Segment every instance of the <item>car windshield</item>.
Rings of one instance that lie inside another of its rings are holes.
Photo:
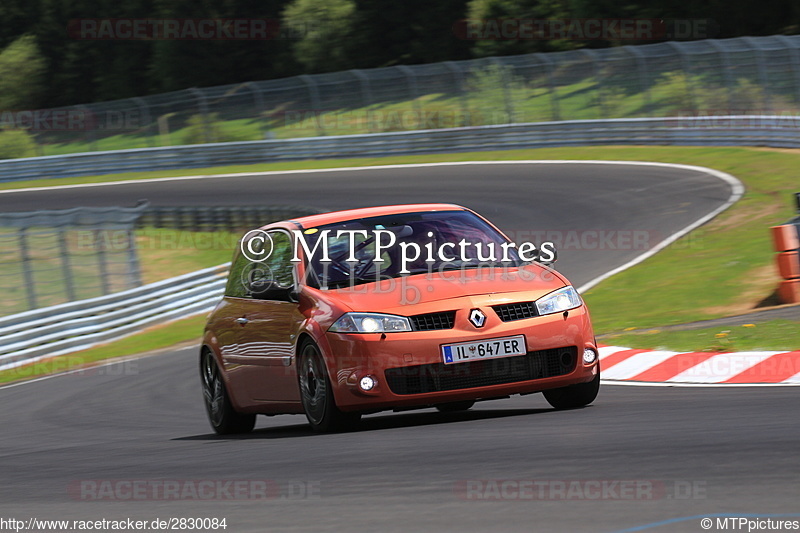
[[[406,213],[359,219],[306,229],[303,232],[311,259],[309,264],[319,286],[332,289],[394,277],[469,268],[502,266],[517,267],[523,264],[517,252],[499,232],[470,211],[450,211]]]

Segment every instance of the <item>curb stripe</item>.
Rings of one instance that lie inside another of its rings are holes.
[[[782,385],[800,385],[800,350],[787,352],[769,351],[735,352],[675,352],[626,348],[624,347],[599,345],[603,382],[636,385],[678,385],[693,386],[714,385],[725,386]]]
[[[673,377],[670,381],[674,381],[694,383],[721,383],[751,368],[779,352],[739,352],[735,353],[717,353],[699,364]]]
[[[675,356],[664,361],[629,379],[636,381],[644,381],[661,382],[666,381],[699,364],[714,356],[714,353],[692,352],[687,353],[680,353]]]
[[[658,351],[642,351],[609,368],[603,368],[602,372],[605,379],[629,380],[642,371],[642,368],[648,368],[659,364],[678,355],[674,352]]]
[[[779,353],[768,358],[745,371],[725,381],[725,383],[776,383],[785,381],[800,373],[800,351]]]
[[[647,350],[622,348],[614,353],[611,353],[604,356],[601,354],[600,361],[603,363],[602,366],[604,370],[620,363],[637,354],[647,352]]]

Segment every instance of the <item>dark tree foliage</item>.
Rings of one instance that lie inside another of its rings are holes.
[[[698,3],[681,0],[640,0],[634,3],[611,0],[355,0],[350,30],[332,34],[343,36],[329,40],[326,57],[340,58],[335,66],[323,57],[316,61],[298,61],[292,39],[244,40],[84,40],[67,31],[71,21],[84,18],[168,18],[187,19],[210,18],[266,18],[279,23],[290,0],[79,0],[1,0],[0,5],[0,49],[24,35],[34,35],[45,66],[42,87],[31,87],[31,95],[37,95],[39,107],[70,105],[145,95],[187,88],[218,85],[328,71],[338,68],[365,68],[455,60],[479,56],[513,54],[585,47],[613,46],[636,43],[607,41],[530,41],[466,40],[453,29],[457,22],[477,13],[483,17],[710,19],[709,37],[724,38],[748,35],[792,34],[800,32],[800,3],[795,0],[713,0]]]
[[[464,0],[411,0],[397,1],[373,0],[356,0],[356,24],[354,38],[359,55],[353,59],[358,68],[365,68],[407,64],[425,63],[469,58],[471,43],[456,36],[453,30],[455,23],[466,16],[468,2]]]

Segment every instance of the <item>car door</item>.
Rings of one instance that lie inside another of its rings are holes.
[[[268,233],[272,241],[272,253],[260,261],[252,261],[242,254],[235,260],[230,279],[228,292],[236,294],[226,312],[226,317],[232,324],[226,339],[220,339],[223,359],[236,389],[235,395],[249,404],[272,402],[299,401],[299,396],[294,357],[294,346],[303,318],[288,288],[296,287],[295,270],[292,261],[292,241],[288,233],[282,230],[273,230]],[[288,289],[254,297],[253,283],[266,281]]]

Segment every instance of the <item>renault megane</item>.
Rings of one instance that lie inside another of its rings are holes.
[[[225,294],[208,319],[201,348],[200,367],[206,408],[213,429],[220,434],[251,431],[257,414],[304,414],[315,431],[334,431],[352,427],[363,414],[387,410],[434,407],[442,411],[467,410],[477,401],[540,392],[557,409],[577,408],[591,403],[598,393],[600,377],[597,346],[587,309],[576,289],[548,264],[556,253],[547,243],[514,243],[488,221],[467,208],[443,203],[369,208],[321,214],[271,224],[245,234],[232,261]]]

